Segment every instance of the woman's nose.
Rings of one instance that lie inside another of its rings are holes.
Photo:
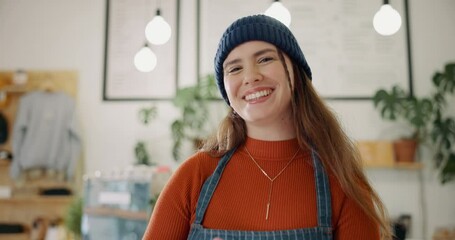
[[[244,84],[248,84],[262,80],[263,77],[257,66],[253,66],[249,67],[246,67],[244,70]]]

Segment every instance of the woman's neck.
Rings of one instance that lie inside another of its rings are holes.
[[[278,160],[289,159],[293,156],[300,147],[297,138],[286,140],[281,140],[273,141],[261,140],[248,137],[245,142],[245,146],[253,157],[260,159],[274,160]]]
[[[289,122],[279,122],[275,124],[266,124],[250,123],[246,122],[247,131],[247,135],[252,138],[260,140],[273,141],[285,140],[292,139],[296,137],[296,132],[293,124]]]

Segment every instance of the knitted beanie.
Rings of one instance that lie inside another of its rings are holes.
[[[311,70],[297,41],[290,29],[279,21],[271,17],[264,15],[253,15],[238,19],[229,26],[222,36],[221,40],[220,40],[214,61],[215,71],[215,76],[219,90],[226,103],[229,105],[229,101],[227,95],[224,85],[224,79],[223,64],[227,56],[234,48],[243,43],[256,40],[259,41],[264,41],[273,44],[290,57],[293,62],[298,64],[309,78],[312,79],[312,75]]]

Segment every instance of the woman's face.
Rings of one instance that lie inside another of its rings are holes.
[[[292,91],[289,86],[288,78],[275,46],[269,43],[261,41],[251,41],[242,44],[233,49],[229,54],[223,64],[224,74],[224,84],[231,106],[245,121],[248,126],[252,124],[259,124],[265,126],[270,124],[283,123],[289,123],[292,115],[291,100]],[[290,59],[283,53],[289,73],[292,85],[294,76]]]

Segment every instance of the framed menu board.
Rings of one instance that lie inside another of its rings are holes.
[[[363,1],[353,0],[321,0],[317,1],[283,0],[282,3],[289,9],[292,16],[291,29],[298,41],[313,72],[313,85],[323,98],[338,100],[366,100],[371,98],[376,90],[380,88],[387,88],[397,84],[412,94],[412,74],[409,42],[408,15],[407,10],[408,0],[391,0],[390,4],[400,13],[403,23],[400,30],[392,36],[382,36],[375,32],[372,24],[374,15],[379,9],[383,2],[379,0],[367,0]],[[198,67],[200,77],[213,72],[213,59],[215,55],[218,43],[224,30],[235,20],[244,16],[263,13],[273,1],[259,0],[251,0],[247,1],[239,0],[198,0],[199,52]]]
[[[177,69],[178,59],[178,46],[179,18],[178,11],[179,13],[180,0],[159,1],[153,0],[136,0],[133,2],[126,0],[106,0],[106,22],[105,55],[103,90],[103,100],[107,101],[168,100],[173,98],[176,92],[178,75]],[[158,8],[160,9],[161,15],[170,25],[172,31],[170,40],[166,43],[162,45],[147,44],[156,55],[157,59],[157,64],[154,70],[146,73],[138,71],[134,65],[134,56],[144,45],[146,41],[145,34],[145,28],[147,24],[156,14]]]

